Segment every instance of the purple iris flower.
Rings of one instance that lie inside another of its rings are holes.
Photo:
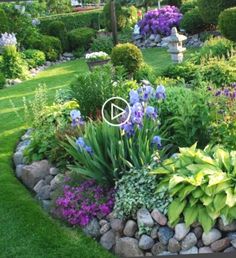
[[[72,110],[70,113],[71,118],[72,120],[72,124],[71,122],[72,127],[74,127],[79,126],[84,124],[84,122],[81,116],[81,112],[78,110]]]
[[[154,136],[152,141],[152,145],[154,145],[155,147],[155,145],[159,148],[163,147],[162,146],[161,141],[161,137],[159,136]]]
[[[140,104],[142,103],[135,103],[131,109],[131,119],[132,123],[137,124],[140,126],[142,125],[143,118],[144,114],[142,105]]]
[[[166,98],[166,94],[165,87],[162,85],[161,85],[157,87],[156,90],[156,98],[158,99],[162,99],[162,100]]]
[[[134,125],[131,123],[127,123],[121,126],[121,127],[124,131],[126,135],[130,137],[134,135],[135,131],[134,130]]]
[[[130,98],[130,104],[133,105],[138,102],[139,102],[139,95],[137,91],[135,90],[131,90],[129,94]]]
[[[86,145],[83,137],[79,137],[76,141],[76,145],[77,145],[79,151],[85,150],[88,154],[92,155],[93,153],[93,151],[91,147]]]
[[[147,106],[146,109],[146,113],[147,117],[155,119],[157,118],[157,113],[155,108],[151,106]]]

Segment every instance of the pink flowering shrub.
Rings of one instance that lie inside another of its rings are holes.
[[[66,220],[69,224],[74,225],[86,226],[93,218],[97,217],[101,218],[107,215],[112,211],[114,204],[114,188],[105,188],[99,185],[93,180],[87,180],[76,187],[68,185],[65,185],[63,191],[63,195],[57,198],[56,202],[56,206],[62,218]]]
[[[141,34],[146,35],[155,34],[159,33],[165,36],[171,35],[170,34],[172,27],[178,27],[181,20],[183,16],[178,8],[174,6],[165,6],[165,7],[147,12],[144,17],[139,23]]]

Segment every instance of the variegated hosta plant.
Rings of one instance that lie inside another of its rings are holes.
[[[205,232],[209,231],[214,225],[217,219],[221,217],[226,225],[236,218],[236,151],[228,151],[219,146],[212,147],[208,146],[203,150],[197,149],[196,144],[189,148],[180,148],[180,153],[164,161],[158,168],[151,172],[151,174],[160,175],[162,178],[157,188],[159,192],[166,188],[169,190],[169,194],[174,198],[168,209],[168,216],[171,224],[174,225],[178,223],[181,217],[184,217],[185,223],[189,226],[195,222],[199,222],[203,227]]]

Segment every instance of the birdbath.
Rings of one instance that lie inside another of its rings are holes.
[[[168,47],[169,47],[168,51],[171,55],[171,58],[174,63],[181,63],[183,60],[183,54],[186,50],[187,49],[183,47],[183,40],[184,42],[187,38],[186,36],[179,34],[176,27],[173,27],[171,31],[171,35],[167,38],[168,42]]]

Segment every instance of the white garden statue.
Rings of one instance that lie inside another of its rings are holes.
[[[137,23],[134,27],[133,34],[135,35],[139,35],[140,33],[140,28]]]
[[[186,36],[179,34],[176,27],[173,27],[171,31],[171,35],[167,38],[168,42],[168,47],[169,47],[168,51],[171,55],[172,61],[175,63],[181,63],[183,60],[183,54],[186,50],[187,49],[183,47],[183,40],[184,42],[187,38]]]

